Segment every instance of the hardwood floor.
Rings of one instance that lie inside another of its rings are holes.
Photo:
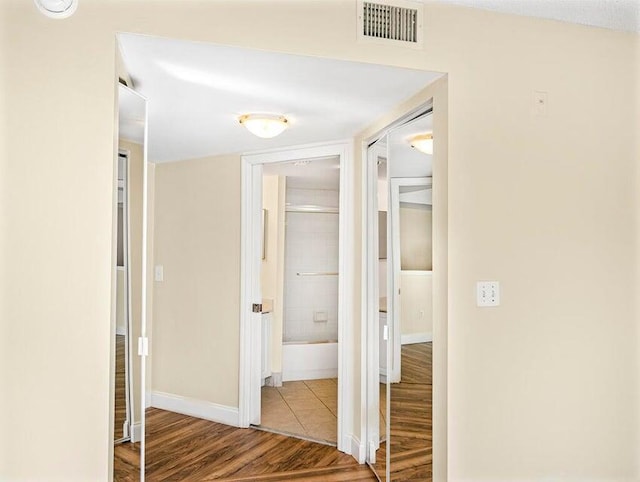
[[[391,427],[390,442],[390,481],[417,481],[426,482],[432,480],[432,343],[419,343],[421,344],[403,345],[402,350],[402,382],[391,385],[390,423]],[[383,454],[386,446],[382,445],[375,468],[377,473],[385,474],[386,465]]]
[[[189,482],[218,480],[223,481],[278,481],[293,480],[334,482],[347,481],[353,482],[376,481],[375,477],[367,466],[358,464],[351,456],[339,452],[333,447],[253,429],[241,429],[153,408],[146,411],[147,453],[146,480],[151,482],[160,481],[179,481]],[[135,449],[138,444],[124,444],[116,447],[115,480],[128,482],[138,480],[135,471]]]
[[[126,396],[125,357],[125,335],[116,335],[116,355],[115,378],[115,397],[114,428],[114,440],[123,439],[123,427],[126,417]]]

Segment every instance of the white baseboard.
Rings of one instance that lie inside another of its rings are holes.
[[[359,464],[365,463],[366,459],[366,448],[364,444],[354,435],[350,435],[350,445],[351,455],[357,460]]]
[[[319,369],[285,370],[283,373],[282,381],[313,380],[318,379],[335,378],[339,377],[337,368],[330,368],[328,369]]]
[[[116,326],[116,335],[122,335],[122,336],[126,335],[126,327],[124,326]]]
[[[271,376],[266,378],[265,383],[265,385],[271,387],[281,387],[282,385],[282,373],[280,372],[272,372]]]
[[[137,422],[132,425],[131,430],[131,434],[130,438],[133,443],[142,441],[141,440],[142,428],[141,422]]]
[[[402,345],[428,342],[432,342],[432,333],[415,333],[411,334],[401,335],[401,343]]]
[[[151,390],[147,390],[149,389],[145,390],[145,408],[150,408],[152,405],[152,394]]]
[[[237,407],[231,407],[217,404],[212,402],[200,400],[163,392],[153,391],[151,397],[151,406],[161,409],[183,414],[232,426],[239,427],[239,411]]]

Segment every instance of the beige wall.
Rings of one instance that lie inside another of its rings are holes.
[[[433,288],[432,283],[432,273],[425,271],[401,271],[400,276],[400,287],[401,291],[400,300],[400,325],[401,335],[432,335],[433,331],[433,301],[432,296]]]
[[[238,407],[238,380],[240,272],[240,160],[238,156],[218,157],[170,163],[157,164],[155,174],[155,225],[154,240],[155,264],[164,266],[164,282],[154,282],[152,351],[153,355],[153,390],[216,403],[233,407]]]
[[[425,206],[419,207],[400,206],[399,210],[400,216],[400,246],[401,270],[432,270],[432,209]]]
[[[2,390],[0,418],[0,480],[106,480],[109,463],[109,390],[113,237],[115,32],[129,31],[448,72],[448,84],[438,87],[449,105],[435,105],[449,120],[433,130],[448,130],[449,141],[435,157],[448,154],[448,164],[440,163],[441,188],[434,171],[434,202],[448,207],[448,220],[434,211],[434,231],[445,225],[448,245],[433,244],[451,255],[446,266],[433,265],[449,288],[448,306],[434,300],[436,316],[449,312],[448,328],[434,319],[435,359],[448,362],[436,369],[438,377],[448,369],[448,386],[434,394],[434,413],[444,413],[443,396],[448,393],[448,434],[437,423],[434,428],[440,444],[448,436],[448,480],[632,480],[638,477],[638,385],[638,256],[638,106],[637,35],[432,4],[427,4],[424,51],[356,43],[355,2],[343,0],[262,2],[129,1],[113,3],[85,0],[70,20],[54,21],[41,16],[30,1],[6,0],[0,5],[1,112],[2,280]],[[153,304],[167,318],[154,321],[154,344],[181,343],[184,356],[154,361],[154,380],[160,388],[181,387],[180,372],[208,382],[185,388],[189,395],[231,405],[237,403],[237,343],[239,280],[239,169],[237,157],[224,157],[217,164],[189,160],[193,167],[158,166],[157,221],[169,244],[194,248],[194,257],[170,253],[169,246],[155,245],[157,261],[165,263],[166,280]],[[502,306],[492,309],[477,309],[473,297],[475,280],[490,278],[502,282]],[[199,300],[174,314],[165,309],[161,291],[172,283],[185,299]],[[186,210],[210,217],[202,245],[194,246]],[[542,118],[532,116],[532,90],[549,92],[549,114]],[[356,160],[353,196],[359,213],[361,164]],[[193,199],[179,195],[190,183],[203,188]],[[220,315],[206,320],[198,305]],[[356,278],[352,296],[359,301],[361,282]],[[359,346],[354,346],[355,368],[359,374]],[[224,211],[212,192],[225,196]],[[354,310],[356,342],[360,308]],[[358,241],[362,219],[353,220]],[[206,180],[215,187],[207,191],[199,184]],[[65,45],[53,54],[50,45]]]
[[[282,373],[282,341],[284,294],[284,257],[285,235],[285,211],[286,180],[285,176],[265,175],[263,179],[263,209],[267,209],[266,252],[266,258],[262,263],[262,270],[261,277],[263,298],[268,298],[273,300],[271,339],[271,370],[275,373]]]

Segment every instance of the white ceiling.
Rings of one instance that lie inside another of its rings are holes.
[[[446,3],[518,15],[545,18],[579,24],[631,32],[640,32],[640,0],[436,0],[441,3]]]
[[[304,144],[352,137],[390,109],[412,96],[441,75],[437,73],[369,64],[276,53],[205,43],[183,41],[131,34],[119,34],[119,39],[126,67],[133,81],[135,90],[148,98],[149,146],[149,160],[155,162],[170,161]],[[238,116],[252,112],[264,112],[287,115],[291,126],[280,136],[267,140],[255,137],[238,123]]]

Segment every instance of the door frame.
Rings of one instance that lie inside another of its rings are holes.
[[[353,281],[355,260],[354,249],[353,143],[350,139],[323,143],[319,143],[248,153],[241,156],[241,265],[239,395],[239,426],[248,427],[256,418],[256,410],[260,410],[260,379],[261,343],[251,325],[257,321],[251,305],[262,303],[260,288],[262,224],[262,164],[337,156],[340,158],[339,250],[338,341],[338,408],[337,449],[353,456],[361,462],[365,461],[362,438],[353,434],[353,420],[355,381],[354,364],[353,301],[355,294]]]

